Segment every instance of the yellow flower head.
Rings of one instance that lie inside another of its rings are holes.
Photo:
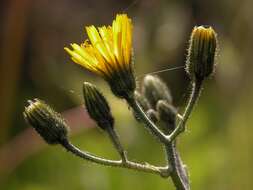
[[[125,14],[118,14],[115,20],[113,20],[112,26],[104,26],[96,28],[94,25],[86,27],[86,29],[89,39],[80,45],[75,43],[71,44],[72,49],[66,47],[64,48],[68,53],[71,57],[74,62],[99,75],[103,77],[109,84],[113,92],[116,96],[125,98],[134,92],[136,86],[134,77],[133,73],[132,62],[132,31],[133,27],[131,19]]]

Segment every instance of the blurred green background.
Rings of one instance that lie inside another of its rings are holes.
[[[92,24],[99,26],[104,24],[109,25],[117,13],[125,12],[133,19],[134,31],[135,68],[138,81],[147,73],[184,65],[190,32],[195,25],[212,25],[218,34],[219,44],[216,73],[210,80],[206,81],[202,95],[188,123],[188,131],[181,136],[178,143],[182,158],[189,168],[192,189],[242,190],[251,190],[253,185],[253,134],[253,100],[252,70],[253,64],[253,2],[249,0],[215,0],[211,1],[193,0],[186,1],[178,0],[124,0],[120,1],[114,0],[103,1],[93,0],[1,0],[0,5],[0,88],[1,105],[0,114],[0,189],[9,190],[36,190],[71,189],[75,190],[96,189],[104,190],[115,189],[129,190],[135,188],[148,190],[155,189],[173,189],[172,182],[154,175],[113,168],[107,168],[88,163],[68,153],[59,146],[47,146],[24,121],[22,114],[27,99],[38,97],[48,102],[64,115],[71,127],[71,141],[81,148],[108,158],[118,158],[105,134],[94,126],[82,107],[82,82],[87,81],[94,83],[102,90],[109,101],[116,119],[116,127],[121,135],[122,142],[129,152],[130,158],[155,164],[165,164],[164,157],[161,147],[134,119],[125,102],[113,97],[106,83],[101,79],[72,63],[62,48],[72,42],[80,42],[86,39],[84,26]],[[183,69],[179,69],[158,74],[167,83],[172,91],[175,105],[179,108],[183,107],[189,92],[189,81]]]

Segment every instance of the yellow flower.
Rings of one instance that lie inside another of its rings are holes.
[[[131,19],[125,14],[118,14],[115,20],[113,20],[112,26],[104,26],[96,28],[94,25],[86,27],[87,35],[88,33],[89,40],[86,40],[83,44],[79,45],[75,43],[71,44],[72,50],[66,47],[64,48],[68,53],[71,57],[74,62],[99,75],[103,77],[109,84],[112,90],[116,96],[126,98],[128,96],[133,94],[136,85],[133,73],[132,62],[132,31],[133,27]]]

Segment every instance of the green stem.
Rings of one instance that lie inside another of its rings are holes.
[[[160,142],[164,143],[164,144],[168,143],[168,141],[166,135],[150,120],[142,109],[134,98],[128,98],[127,101],[128,103],[134,111],[139,117],[142,120],[145,125],[144,126],[156,137],[160,140]]]
[[[77,156],[91,162],[106,166],[117,167],[130,169],[134,170],[139,171],[150,173],[157,174],[165,178],[170,176],[170,171],[172,171],[168,169],[168,166],[164,167],[159,167],[148,164],[142,164],[130,161],[126,159],[125,163],[121,160],[111,160],[98,157],[87,152],[82,151],[69,142],[66,138],[65,140],[61,142],[61,144],[64,148],[72,153]]]
[[[185,110],[183,116],[183,118],[179,123],[173,132],[167,137],[170,142],[172,142],[179,134],[185,130],[185,125],[192,111],[194,106],[197,101],[201,91],[202,84],[202,80],[196,80],[196,81],[192,83],[192,90],[191,95],[189,99]]]
[[[106,132],[107,131],[110,138],[115,148],[118,152],[121,157],[122,161],[122,162],[126,162],[127,161],[126,152],[122,146],[120,142],[119,137],[115,130],[111,127],[107,127],[107,128]]]
[[[180,158],[176,148],[176,143],[175,141],[168,144],[166,144],[165,148],[167,156],[167,159],[172,171],[171,172],[171,178],[177,190],[188,190],[190,189],[189,184],[188,176],[187,176],[185,171],[183,167],[183,164]]]
[[[171,178],[173,182],[173,183],[177,190],[188,190],[190,189],[189,182],[189,178],[182,162],[178,151],[176,147],[176,140],[173,140],[175,141],[165,144],[165,151],[168,165],[169,165],[172,171],[171,172]],[[175,129],[176,122],[172,123],[167,123],[167,128],[170,129]],[[166,135],[170,133],[169,129],[168,131],[167,129],[165,132]]]

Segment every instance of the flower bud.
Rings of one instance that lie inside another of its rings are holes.
[[[163,100],[159,100],[156,106],[156,109],[159,115],[160,120],[165,122],[167,125],[169,129],[169,130],[173,130],[175,128],[175,124],[176,120],[177,110],[173,105],[169,104],[165,101]]]
[[[146,113],[148,117],[152,122],[156,123],[160,120],[159,119],[158,115],[156,111],[152,109],[149,109]]]
[[[145,113],[150,107],[148,100],[142,95],[137,91],[135,91],[134,95],[135,99],[140,106],[143,110]],[[142,120],[140,119],[138,114],[133,110],[132,109],[133,113],[133,114],[136,120],[139,122]]]
[[[147,111],[150,107],[148,100],[144,97],[146,96],[141,95],[139,92],[135,91],[134,96],[135,94],[135,98],[138,103],[142,108],[144,111]]]
[[[190,40],[190,46],[189,46],[187,59],[186,66],[186,70],[190,77],[194,80],[202,80],[207,77],[211,75],[214,71],[215,58],[216,54],[217,39],[216,34],[212,27],[210,27],[198,26],[193,29]]]
[[[68,127],[62,116],[58,113],[56,112],[48,105],[43,101],[38,99],[34,99],[34,101],[29,100],[28,103],[31,104],[27,107],[25,107],[25,111],[23,112],[25,120],[33,127],[48,144],[58,144],[64,141],[67,137]]]
[[[112,116],[110,108],[105,98],[99,90],[93,85],[87,82],[86,81],[83,85],[83,92],[85,104],[87,111],[89,114],[91,118],[95,120],[98,126],[104,130],[108,128],[109,127],[113,127],[114,123],[114,119]]]
[[[149,102],[152,108],[154,108],[156,107],[156,103],[160,100],[165,100],[169,103],[173,102],[172,101],[172,97],[169,90],[167,86],[159,77],[150,75],[146,75],[143,82],[143,93]]]

